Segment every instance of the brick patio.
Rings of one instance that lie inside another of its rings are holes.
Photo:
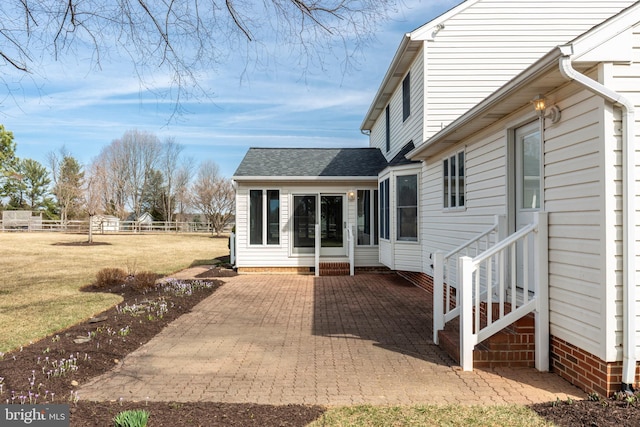
[[[525,404],[560,399],[584,397],[582,392],[554,374],[538,372],[530,368],[507,368],[462,372],[432,341],[431,302],[428,293],[394,274],[363,274],[352,277],[319,277],[296,275],[242,275],[224,279],[225,285],[185,315],[170,325],[158,336],[129,356],[110,372],[82,386],[79,391],[80,398],[90,400],[128,400],[249,402],[271,404],[299,403],[332,405],[373,404],[506,404],[510,403]]]

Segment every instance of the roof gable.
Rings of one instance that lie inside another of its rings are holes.
[[[328,148],[250,148],[234,174],[234,179],[250,178],[315,177],[377,177],[379,171],[385,168],[387,163],[380,150],[373,148],[342,148],[338,149]]]

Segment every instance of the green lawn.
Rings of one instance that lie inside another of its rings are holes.
[[[93,282],[99,269],[110,267],[117,267],[129,271],[151,271],[165,275],[195,264],[211,262],[214,258],[228,254],[227,238],[214,238],[205,234],[157,234],[95,235],[94,241],[105,245],[85,246],[74,246],[69,244],[87,241],[85,235],[78,235],[46,232],[30,233],[24,232],[10,233],[0,233],[0,352],[6,352],[39,339],[90,317],[118,303],[120,298],[112,294],[83,293],[79,289]]]

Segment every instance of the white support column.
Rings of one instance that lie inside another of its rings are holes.
[[[534,234],[536,252],[535,257],[536,260],[535,265],[537,287],[536,292],[535,333],[535,365],[537,370],[545,372],[549,371],[549,339],[550,335],[549,324],[549,299],[548,266],[548,214],[544,212],[539,212],[535,214],[535,220],[537,224],[537,230]]]
[[[315,246],[314,244],[315,252],[315,261],[314,265],[315,267],[315,275],[317,278],[320,274],[320,253],[321,243],[320,224],[316,224],[315,227]]]
[[[230,263],[233,267],[235,265],[236,257],[236,246],[235,248],[236,235],[233,231],[230,235],[229,245],[230,249]]]
[[[461,303],[460,312],[460,364],[464,371],[473,371],[473,350],[475,345],[473,333],[473,310],[472,279],[473,275],[472,262],[472,258],[467,256],[459,258],[458,268],[459,270],[459,283],[458,290],[461,294],[460,303]]]
[[[434,269],[433,292],[433,340],[436,345],[439,344],[438,332],[444,329],[444,314],[445,310],[444,303],[444,254],[441,250],[434,253]]]
[[[348,252],[350,267],[350,276],[354,276],[355,272],[355,234],[355,226],[349,225],[349,243]]]

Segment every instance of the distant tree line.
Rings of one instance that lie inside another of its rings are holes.
[[[13,133],[0,124],[0,210],[29,210],[41,212],[46,219],[66,221],[87,218],[100,214],[115,216],[123,220],[130,216],[137,218],[146,211],[157,221],[184,221],[187,213],[201,213],[219,235],[233,218],[235,193],[230,179],[220,176],[218,165],[212,160],[203,161],[196,167],[194,160],[183,157],[183,147],[173,137],[161,141],[154,133],[135,130],[128,131],[103,148],[99,155],[88,165],[83,165],[63,147],[58,151],[49,153],[47,167],[32,159],[21,159],[15,156],[16,146]]]

